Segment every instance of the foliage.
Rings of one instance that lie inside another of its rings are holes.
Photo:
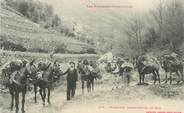
[[[67,46],[64,44],[60,44],[62,45],[58,45],[55,49],[54,52],[57,53],[66,53],[67,51]]]
[[[30,48],[32,49],[28,49],[27,51],[32,52],[45,53],[49,53],[49,51],[44,49],[38,48]]]
[[[52,7],[49,5],[45,3],[42,3],[38,1],[30,0],[5,0],[7,5],[18,11],[25,16],[31,20],[36,23],[41,24],[42,27],[47,28],[51,27],[56,28],[60,26],[61,26],[61,19],[57,16],[59,15],[54,14],[53,7]]]
[[[16,44],[10,41],[6,40],[6,38],[1,36],[0,41],[0,48],[3,48],[5,50],[20,51],[25,52],[27,50],[24,46],[20,44]]]
[[[97,54],[94,48],[90,48],[86,50],[86,53],[91,54]]]
[[[125,29],[123,30],[128,39],[129,47],[130,48],[134,51],[133,54],[136,55],[143,54],[146,52],[151,52],[150,50],[156,49],[157,50],[169,50],[172,52],[180,53],[180,49],[184,43],[184,10],[183,1],[178,0],[168,1],[164,1],[160,0],[160,2],[157,7],[153,10],[151,12],[149,16],[152,17],[151,22],[147,23],[146,23],[148,19],[144,22],[140,17],[143,15],[139,15],[135,17],[128,18],[128,20],[125,25]]]

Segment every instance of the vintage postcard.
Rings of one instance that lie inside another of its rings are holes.
[[[0,113],[184,113],[184,0],[0,0]]]

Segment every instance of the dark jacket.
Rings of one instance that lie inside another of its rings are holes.
[[[76,69],[72,70],[70,68],[68,69],[67,70],[64,74],[67,74],[67,82],[76,82],[78,79],[78,74]]]

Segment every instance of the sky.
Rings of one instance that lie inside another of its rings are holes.
[[[114,13],[121,16],[122,13],[133,12],[145,12],[153,8],[155,8],[154,7],[158,1],[159,0],[38,0],[44,2],[45,2],[53,6],[56,13],[60,15],[64,20],[69,20],[71,21],[76,20],[76,17],[83,16],[87,17],[90,13],[93,17],[95,15],[107,13]],[[123,6],[120,8],[90,8],[86,6],[91,4],[100,5],[104,5],[108,6],[110,5],[119,6]],[[131,8],[127,8],[127,6],[131,6]],[[91,14],[92,13],[94,14]]]

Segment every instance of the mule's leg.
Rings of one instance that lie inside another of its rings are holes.
[[[89,81],[87,79],[86,84],[87,88],[87,92],[89,92]]]
[[[84,93],[84,80],[82,80],[82,93]]]
[[[43,92],[43,104],[45,107],[45,103],[46,93],[46,89],[44,87]]]
[[[178,77],[177,84],[179,84],[180,80],[181,80],[180,75],[178,71],[176,71],[176,73]]]
[[[14,89],[10,84],[8,87],[11,97],[11,108],[10,106],[12,112],[13,109],[14,103],[15,94],[14,93]]]
[[[184,75],[183,70],[184,72],[183,67],[183,65],[180,70],[179,70],[181,74],[181,79],[184,83]]]
[[[90,92],[91,86],[90,87],[91,83],[90,80],[87,80],[87,91]]]
[[[127,86],[129,86],[130,80],[130,73],[128,73],[127,76]]]
[[[173,73],[169,72],[170,80],[170,84],[172,84],[172,74]]]
[[[10,92],[11,96],[11,112],[13,110],[14,102],[14,96],[15,98],[14,92]]]
[[[183,70],[184,72],[183,68],[181,71],[182,80],[184,83],[184,74]]]
[[[19,109],[19,94],[18,89],[15,93],[15,100],[16,104],[15,102],[16,109],[16,113],[18,113]]]
[[[145,74],[142,74],[142,81],[144,85],[144,82]]]
[[[24,107],[25,103],[25,99],[26,91],[23,91],[22,94],[22,113],[25,113]],[[25,88],[25,90],[26,90],[26,89]]]
[[[156,79],[157,74],[155,72],[151,73],[154,75],[154,85],[155,85],[157,78]]]
[[[165,79],[165,83],[167,83],[168,79],[168,75],[167,77],[168,73],[169,72],[166,72]]]
[[[182,81],[184,82],[184,73],[182,69],[181,73],[182,77]]]
[[[94,77],[91,82],[92,90],[93,92],[94,90]]]
[[[39,91],[41,98],[43,98],[42,93],[42,88],[40,88]]]
[[[156,73],[158,78],[159,84],[161,83],[160,78],[159,70],[156,70]]]
[[[139,83],[137,83],[141,85],[142,78],[142,74],[139,73]]]
[[[44,97],[42,93],[43,92],[43,88],[40,88],[39,93],[40,91],[40,95],[42,99],[42,102],[44,102]],[[45,105],[45,103],[42,104]]]
[[[36,104],[37,102],[37,95],[36,97],[37,93],[37,87],[38,86],[34,85],[34,89],[35,97],[34,98]]]
[[[48,101],[47,99],[48,104],[52,104],[50,102],[50,88],[48,88]]]

